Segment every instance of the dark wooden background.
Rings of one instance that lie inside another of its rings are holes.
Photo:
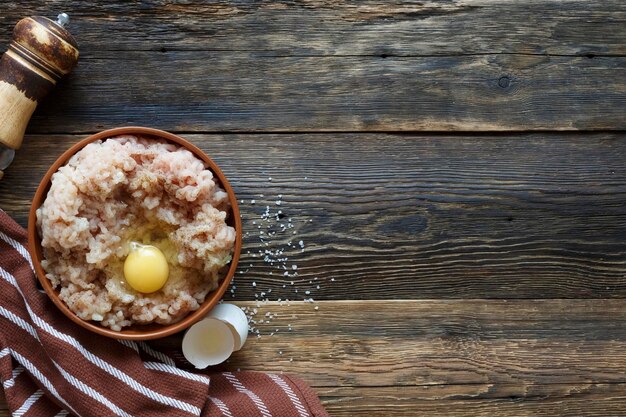
[[[30,200],[43,173],[62,151],[88,134],[119,125],[144,125],[176,132],[193,141],[215,159],[236,187],[248,234],[234,300],[254,307],[254,294],[272,289],[271,299],[302,300],[307,289],[317,303],[265,304],[257,314],[279,313],[226,367],[297,373],[315,387],[332,416],[626,416],[626,3],[621,1],[535,0],[522,2],[478,0],[458,1],[152,1],[137,2],[53,1],[44,6],[31,0],[0,5],[0,40],[6,45],[13,26],[22,16],[67,11],[73,18],[70,28],[81,46],[80,64],[34,115],[24,147],[0,184],[0,206],[25,227]],[[282,210],[293,219],[306,251],[292,251],[299,273],[292,286],[251,254],[260,247],[254,220],[282,194]],[[178,337],[154,343],[169,350],[178,347]]]

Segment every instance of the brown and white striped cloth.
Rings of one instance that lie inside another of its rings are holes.
[[[315,417],[328,416],[314,392],[300,380],[284,374],[269,374],[249,372],[200,374],[192,373],[177,367],[172,358],[151,348],[145,343],[112,340],[89,332],[74,324],[61,313],[44,293],[38,290],[30,258],[26,250],[26,233],[4,211],[0,210],[0,377],[8,406],[14,416],[124,416],[222,416],[231,417],[274,416]]]

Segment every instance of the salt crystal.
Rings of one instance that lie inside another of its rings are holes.
[[[269,177],[268,180],[269,181],[271,182],[272,181],[272,177]]]
[[[292,265],[292,269],[295,270],[297,270],[298,266],[297,268],[297,265]]]
[[[250,203],[254,205],[256,201],[254,199],[252,200],[251,201]]]

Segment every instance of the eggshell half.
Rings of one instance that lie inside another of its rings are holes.
[[[234,351],[240,350],[246,342],[249,330],[248,320],[246,315],[241,308],[233,304],[223,303],[214,307],[209,314],[208,317],[213,317],[226,323],[232,332],[234,339]]]
[[[203,369],[209,366],[220,364],[230,357],[234,349],[235,343],[235,338],[229,326],[220,320],[213,318],[206,318],[190,327],[183,338],[182,347],[182,352],[186,359],[198,369]]]

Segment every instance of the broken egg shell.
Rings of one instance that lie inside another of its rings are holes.
[[[214,307],[207,317],[215,318],[227,324],[233,334],[234,340],[234,351],[240,350],[246,342],[249,329],[247,316],[246,315],[241,308],[233,304],[223,303]]]
[[[209,366],[220,364],[230,357],[233,351],[235,343],[235,339],[230,328],[227,324],[218,319],[212,318],[206,318],[190,327],[183,338],[182,347],[182,351],[185,358],[198,369],[203,369]]]

